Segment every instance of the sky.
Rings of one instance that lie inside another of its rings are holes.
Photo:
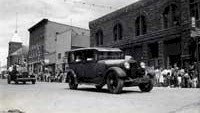
[[[6,65],[7,60],[6,59],[8,55],[8,44],[12,37],[15,31],[16,27],[16,22],[17,24],[17,28],[18,34],[22,41],[24,45],[28,46],[29,40],[29,34],[28,29],[37,23],[44,18],[46,18],[52,21],[69,25],[71,25],[84,28],[89,29],[89,22],[107,14],[128,5],[133,3],[137,1],[138,0],[0,0],[0,67]]]

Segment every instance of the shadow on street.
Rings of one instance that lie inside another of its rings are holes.
[[[111,93],[110,93],[108,89],[104,89],[104,88],[100,90],[98,90],[95,88],[79,88],[75,90],[77,91],[81,91],[92,92],[102,93],[113,94]],[[134,93],[144,93],[140,91],[129,90],[122,90],[121,94]],[[70,90],[72,89],[66,88],[64,89],[66,90]]]

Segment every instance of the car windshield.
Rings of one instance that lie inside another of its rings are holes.
[[[123,53],[124,52],[100,52],[99,56],[99,60],[112,59],[124,59],[125,57]]]

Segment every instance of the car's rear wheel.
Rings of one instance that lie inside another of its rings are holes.
[[[152,80],[148,80],[150,81],[147,83],[141,83],[140,82],[139,87],[142,92],[150,92],[153,88],[153,84]]]
[[[23,84],[26,84],[26,81],[23,81]]]
[[[68,85],[69,83],[69,88],[72,89],[77,89],[78,87],[78,85],[75,81],[75,80],[74,76],[70,73],[69,72]]]
[[[107,77],[106,83],[107,81],[107,86],[110,92],[114,94],[118,94],[122,92],[123,87],[124,83],[124,81],[120,78],[119,77],[115,72],[110,72]]]

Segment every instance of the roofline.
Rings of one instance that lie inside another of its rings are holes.
[[[61,23],[60,23],[53,21],[47,20],[50,22],[62,25],[68,26],[74,28],[76,28],[84,30],[91,31],[89,29],[85,28],[83,28],[75,26],[65,24]]]
[[[30,28],[29,27],[28,31],[31,32],[42,24],[46,24],[49,20],[45,18],[43,19],[34,25]]]
[[[34,25],[30,28],[29,27],[28,31],[31,32],[41,25],[43,24],[47,24],[46,23],[50,22],[62,25],[74,28],[83,29],[81,30],[91,31],[89,29],[78,27],[77,26],[73,26],[65,24],[52,21],[49,20],[45,18],[43,19]]]
[[[22,44],[24,42],[18,42],[10,41],[7,43],[11,44],[9,43],[17,43]]]

